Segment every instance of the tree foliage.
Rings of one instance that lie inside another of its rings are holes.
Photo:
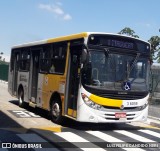
[[[135,31],[128,27],[125,27],[125,28],[121,30],[118,34],[123,34],[129,36],[136,37],[134,38],[139,38],[139,36],[135,34]]]
[[[2,60],[2,58],[3,52],[0,52],[0,60]]]
[[[153,60],[157,60],[158,63],[160,63],[160,37],[158,36],[152,36],[148,41],[151,45],[151,50],[152,58]]]
[[[160,63],[160,37],[158,36],[152,36],[148,41],[151,45],[151,52],[152,56],[151,59],[152,61],[155,60],[159,63]],[[121,30],[118,34],[122,34],[130,36],[137,38],[139,38],[139,36],[135,34],[135,31],[128,27],[125,27],[125,28]]]

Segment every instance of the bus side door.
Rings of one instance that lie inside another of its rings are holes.
[[[80,54],[78,50],[76,50],[76,47],[72,47],[74,48],[70,48],[70,52],[68,68],[67,81],[67,85],[66,92],[67,90],[66,94],[67,98],[65,102],[65,113],[69,116],[74,117],[72,118],[76,118],[77,114],[77,101],[79,85],[80,75]]]
[[[33,103],[36,103],[37,95],[38,79],[39,68],[39,64],[40,50],[42,49],[38,49],[39,48],[35,49],[31,49],[31,61],[30,76],[30,80],[29,93],[29,97]]]
[[[17,94],[18,96],[17,91],[18,76],[19,64],[20,52],[17,50],[12,50],[11,59],[10,69],[9,74],[9,91],[11,94],[16,96]]]

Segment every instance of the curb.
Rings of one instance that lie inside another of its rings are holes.
[[[160,124],[154,122],[150,122],[150,125],[156,127],[160,128]]]
[[[8,84],[8,82],[6,81],[0,80],[0,83]]]
[[[148,116],[148,118],[147,123],[152,126],[160,128],[160,118],[152,117],[153,116]]]

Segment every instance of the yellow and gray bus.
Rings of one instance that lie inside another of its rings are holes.
[[[82,33],[40,41],[14,46],[11,51],[11,57],[9,71],[8,91],[12,96],[16,96],[19,100],[19,106],[23,107],[27,105],[44,109],[50,111],[53,122],[60,123],[62,122],[65,116],[81,122],[106,123],[130,122],[135,121],[144,121],[147,119],[148,111],[149,87],[150,61],[150,44],[142,40],[131,37],[116,34],[92,32],[85,32]]]

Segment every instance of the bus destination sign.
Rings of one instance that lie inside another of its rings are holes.
[[[108,35],[94,35],[94,34],[90,36],[88,42],[89,45],[103,46],[107,46],[112,47],[125,49],[130,50],[137,51],[143,53],[148,53],[149,55],[150,51],[150,47],[149,43],[141,41],[141,40],[136,39],[128,37]]]
[[[107,41],[107,45],[112,47],[116,47],[128,49],[133,49],[134,48],[134,44],[130,42],[127,42],[118,40],[114,40],[108,39]]]

